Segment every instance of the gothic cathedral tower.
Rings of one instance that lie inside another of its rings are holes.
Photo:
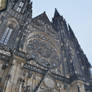
[[[56,9],[55,8],[55,13],[51,23],[51,20],[50,22],[45,12],[38,16],[34,18],[32,18],[32,2],[29,0],[6,0],[8,1],[8,5],[6,10],[1,13],[0,14],[0,92],[92,92],[92,78],[90,70],[91,66],[86,56],[80,46],[73,32],[73,31],[69,24],[68,26],[64,18],[60,15]]]

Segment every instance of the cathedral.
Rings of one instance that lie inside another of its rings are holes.
[[[33,19],[32,14],[32,1],[28,0],[7,0],[7,9],[4,11],[0,13],[0,92],[92,92],[92,80],[91,67],[92,67],[77,40],[70,25],[66,23],[66,20],[59,13],[56,8],[54,15],[51,22],[47,17],[46,12],[44,12]]]

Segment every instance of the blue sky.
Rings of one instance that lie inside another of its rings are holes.
[[[47,12],[47,16],[48,14],[50,21],[52,17],[53,17],[55,8],[57,8],[60,14],[63,15],[66,20],[71,26],[74,31],[75,34],[84,52],[88,58],[88,59],[91,63],[92,65],[92,0],[33,0],[33,15],[34,17],[40,14],[45,11]]]

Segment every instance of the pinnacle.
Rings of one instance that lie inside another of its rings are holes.
[[[57,9],[55,8],[54,18],[55,17],[59,17],[60,15]]]

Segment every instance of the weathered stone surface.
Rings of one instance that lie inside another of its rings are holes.
[[[64,18],[59,14],[57,10],[55,10],[55,14],[52,22],[50,21],[49,20],[45,12],[38,16],[34,18],[32,18],[32,4],[30,0],[8,0],[9,4],[8,2],[7,10],[1,13],[0,14],[0,92],[92,92],[92,84],[91,80],[92,80],[91,76],[90,71],[91,66],[87,59],[87,58],[81,48],[71,28],[66,22]]]

